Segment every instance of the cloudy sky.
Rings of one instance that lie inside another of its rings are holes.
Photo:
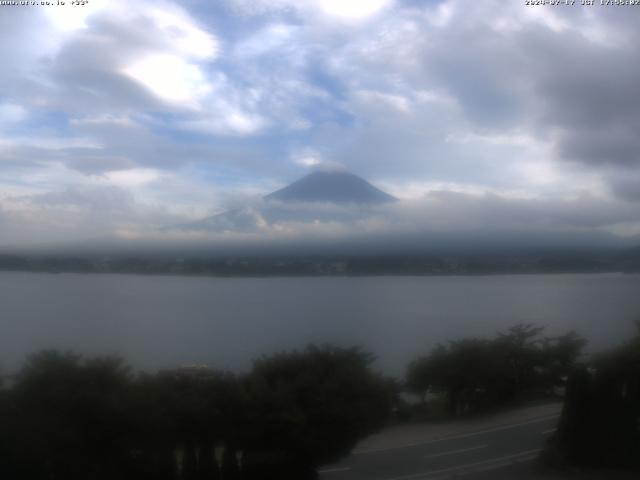
[[[640,232],[640,6],[526,6],[524,1],[484,0],[206,0],[160,1],[91,0],[84,6],[0,6],[0,236],[0,246],[111,236],[134,236],[197,219],[252,201],[324,164],[343,166],[403,200],[391,209],[345,225],[311,219],[303,225],[261,225],[272,235],[317,229],[339,235],[415,227],[442,231],[476,227],[520,230],[528,228],[632,237]]]

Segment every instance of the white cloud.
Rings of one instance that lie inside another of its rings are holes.
[[[20,136],[0,137],[0,146],[7,149],[13,149],[21,147],[27,147],[31,149],[55,150],[84,149],[99,150],[104,147],[101,143],[89,138],[81,137],[40,136]]]
[[[306,167],[313,167],[321,164],[323,161],[322,155],[317,151],[313,149],[307,148],[302,149],[298,149],[291,153],[290,157],[293,162],[298,165]]]
[[[69,1],[64,5],[54,5],[53,8],[42,8],[45,14],[56,28],[63,31],[70,31],[88,28],[87,19],[96,13],[107,7],[107,0],[92,0],[81,6],[73,5]]]
[[[394,0],[308,0],[304,1],[290,0],[227,0],[235,9],[246,14],[259,15],[269,12],[288,12],[295,11],[304,15],[316,15],[320,13],[332,17],[349,21],[358,21],[368,19],[372,17],[393,5]]]
[[[125,115],[103,114],[98,115],[91,115],[78,118],[73,118],[69,120],[70,125],[77,127],[88,126],[106,126],[113,125],[121,127],[132,127],[136,125],[134,121],[129,116]]]
[[[259,56],[273,51],[289,45],[298,29],[299,28],[286,24],[276,23],[278,24],[269,25],[247,39],[239,43],[235,49],[238,56],[242,58],[249,58]]]
[[[178,7],[172,4],[164,4],[166,5],[156,6],[145,5],[144,12],[149,15],[160,29],[166,36],[168,42],[175,51],[189,58],[204,60],[211,60],[217,57],[219,50],[219,43],[215,36],[199,27],[190,16]]]
[[[380,12],[385,8],[390,6],[391,0],[319,0],[319,5],[321,10],[328,14],[350,20],[359,20],[368,18]]]
[[[487,134],[467,133],[465,134],[449,134],[445,139],[446,142],[455,142],[465,144],[476,143],[494,145],[510,145],[527,147],[531,147],[537,144],[535,138],[529,135],[519,133],[511,134]]]
[[[179,127],[184,129],[212,135],[251,135],[260,131],[266,127],[268,123],[265,119],[257,115],[241,111],[235,107],[221,103],[216,104],[218,110],[215,115],[205,115],[196,120],[180,122]]]
[[[361,90],[355,92],[356,97],[361,101],[367,104],[376,105],[380,105],[384,107],[388,107],[402,113],[409,113],[411,109],[410,101],[407,98],[400,95],[368,90]]]
[[[454,10],[459,5],[455,2],[451,1],[445,1],[435,6],[427,9],[425,15],[428,22],[437,27],[443,28],[448,26],[454,15]]]
[[[162,99],[181,104],[193,108],[200,108],[200,102],[202,98],[212,92],[213,88],[207,81],[199,66],[187,62],[178,56],[167,54],[155,54],[146,57],[125,68],[122,72],[138,81]]]
[[[136,169],[112,171],[104,173],[104,176],[110,184],[121,187],[136,187],[146,185],[160,179],[162,175],[157,169],[151,169],[138,168]]]
[[[14,103],[4,102],[6,103],[0,103],[0,125],[13,124],[19,123],[23,121],[28,118],[28,113],[26,109],[22,106]]]

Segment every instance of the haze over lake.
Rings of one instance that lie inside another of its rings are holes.
[[[6,372],[16,369],[28,353],[44,348],[72,349],[81,353],[122,355],[137,368],[152,369],[200,362],[240,371],[248,368],[255,357],[281,349],[300,348],[310,342],[330,342],[342,345],[358,345],[378,355],[376,367],[386,373],[401,375],[407,363],[417,355],[428,351],[435,343],[465,336],[488,336],[519,322],[532,322],[548,326],[549,335],[574,329],[589,340],[590,350],[612,346],[633,333],[633,320],[640,318],[640,275],[607,274],[591,275],[514,275],[496,276],[309,278],[229,278],[75,274],[44,274],[1,272],[0,277],[1,330],[0,335],[0,369]]]

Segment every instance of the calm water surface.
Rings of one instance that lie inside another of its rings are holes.
[[[547,325],[549,333],[560,333],[573,328],[589,339],[592,350],[610,346],[634,332],[633,319],[640,319],[640,276],[616,274],[594,275],[517,275],[468,277],[260,278],[220,278],[77,274],[44,274],[0,272],[0,369],[6,372],[16,369],[28,353],[44,348],[72,349],[81,353],[122,355],[137,368],[152,369],[183,364],[206,363],[239,371],[249,368],[252,358],[281,349],[300,347],[310,342],[330,342],[342,345],[358,344],[378,355],[376,367],[389,374],[401,374],[409,360],[433,346],[437,342],[460,337],[490,335],[521,321]]]

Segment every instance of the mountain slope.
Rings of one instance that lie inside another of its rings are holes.
[[[265,200],[274,200],[284,202],[325,202],[330,203],[377,204],[393,202],[395,198],[370,184],[365,180],[353,174],[346,172],[335,172],[317,171],[310,174],[277,191],[265,196]]]

